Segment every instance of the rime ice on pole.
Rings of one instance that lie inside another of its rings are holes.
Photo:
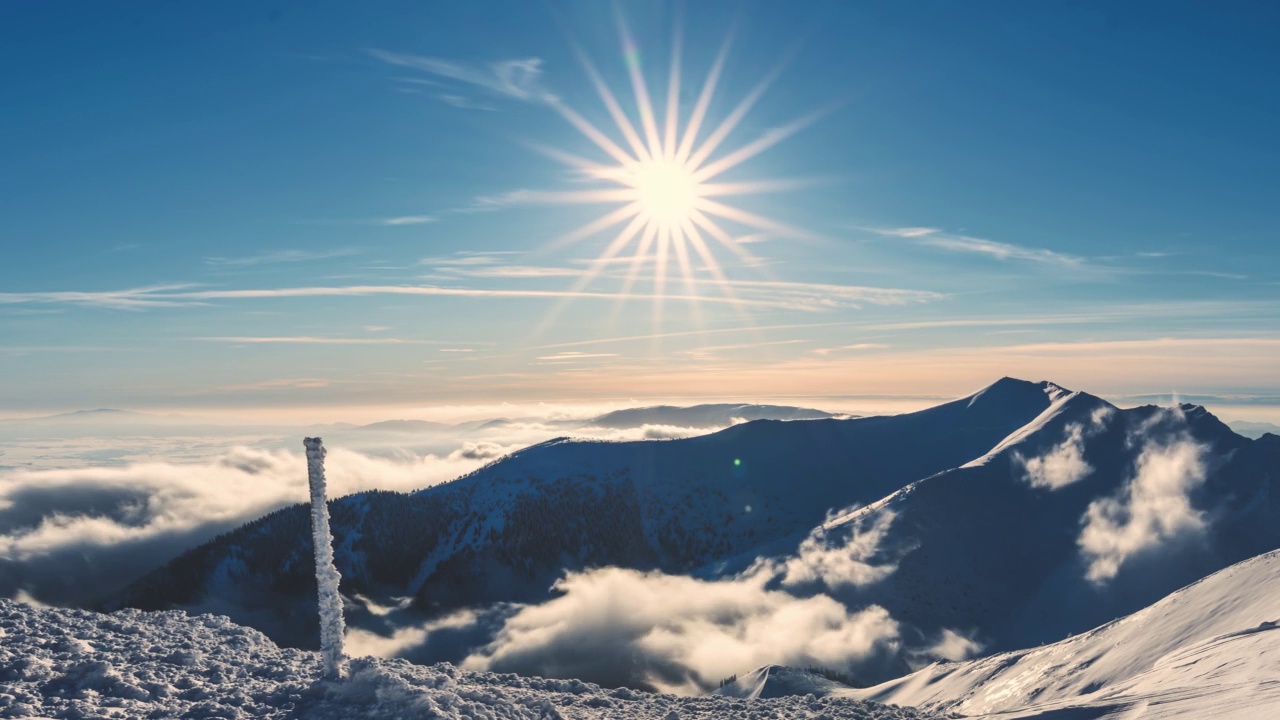
[[[304,439],[308,464],[312,522],[319,609],[321,650],[325,666],[325,676],[329,679],[342,679],[346,673],[346,660],[343,650],[344,622],[342,601],[339,591],[340,575],[334,563],[328,511],[326,501],[326,483],[324,471],[325,450],[319,437]]]

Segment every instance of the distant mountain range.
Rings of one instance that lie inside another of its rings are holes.
[[[519,451],[458,480],[411,494],[369,492],[331,501],[336,552],[351,624],[389,634],[411,618],[438,617],[450,610],[535,602],[551,597],[551,584],[565,572],[609,565],[714,578],[734,576],[762,557],[784,560],[816,532],[831,545],[878,527],[871,563],[893,570],[875,582],[831,585],[815,577],[808,591],[825,593],[854,608],[878,603],[900,623],[909,646],[923,647],[949,630],[970,651],[993,652],[1055,641],[1143,607],[1186,583],[1280,545],[1280,436],[1251,440],[1235,433],[1201,407],[1119,409],[1096,397],[1057,386],[1005,378],[971,396],[914,413],[882,417],[746,422],[709,435],[669,441],[609,442],[554,440]],[[289,645],[315,646],[314,584],[306,509],[296,506],[273,513],[182,555],[105,603],[111,607],[216,609]],[[681,417],[667,409],[650,409],[660,418]],[[376,610],[384,606],[401,607],[404,615]],[[861,506],[833,518],[830,510]]]

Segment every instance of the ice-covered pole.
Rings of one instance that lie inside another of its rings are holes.
[[[315,564],[318,592],[321,650],[325,667],[325,676],[330,679],[342,679],[346,673],[346,660],[343,650],[344,624],[342,599],[339,593],[340,575],[334,563],[328,510],[326,500],[326,482],[324,468],[325,450],[320,437],[304,438],[308,465]]]

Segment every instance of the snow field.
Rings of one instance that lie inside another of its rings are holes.
[[[786,720],[924,720],[940,716],[912,709],[842,698],[799,696],[753,701],[719,696],[691,698],[643,693],[627,689],[609,690],[576,680],[555,680],[463,671],[451,665],[416,666],[402,660],[352,659],[347,682],[318,681],[324,667],[319,653],[279,648],[258,631],[238,626],[221,616],[127,610],[107,615],[78,610],[44,609],[0,598],[0,718],[269,718],[348,719],[439,718],[443,720],[690,720],[769,719]]]

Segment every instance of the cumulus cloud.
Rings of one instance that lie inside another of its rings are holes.
[[[480,442],[464,442],[462,446],[447,456],[450,461],[455,462],[468,460],[489,461],[502,457],[520,448],[520,445],[504,445],[494,442],[482,441]]]
[[[307,499],[305,460],[300,452],[239,447],[203,463],[141,462],[123,466],[11,472],[0,474],[0,595],[12,596],[21,590],[48,602],[84,604],[108,593],[188,548],[274,509]],[[329,452],[327,467],[333,497],[373,488],[409,491],[435,484],[471,470],[506,449],[489,443],[479,443],[446,456],[380,458],[336,448]]]
[[[566,574],[554,587],[561,595],[543,604],[524,607],[507,621],[493,642],[463,661],[464,668],[585,678],[615,686],[641,684],[669,692],[699,692],[714,686],[719,679],[746,669],[772,663],[854,669],[875,658],[895,655],[900,645],[900,628],[884,608],[872,606],[854,612],[825,594],[804,598],[768,588],[765,576],[716,581],[616,568]]]
[[[788,588],[818,582],[831,589],[872,584],[885,578],[896,569],[896,565],[885,562],[876,564],[872,561],[880,552],[880,547],[896,516],[892,511],[882,510],[872,516],[870,527],[864,527],[870,516],[862,516],[841,530],[846,534],[841,539],[825,525],[816,529],[801,543],[795,554],[784,561],[779,569],[782,584]]]
[[[983,650],[983,645],[975,640],[951,629],[944,629],[938,641],[924,652],[926,657],[941,659],[951,661],[961,661],[974,657]]]
[[[1205,482],[1207,475],[1206,460],[1207,448],[1184,433],[1167,439],[1149,438],[1145,440],[1135,468],[1134,475],[1117,496],[1097,500],[1090,504],[1082,520],[1084,526],[1077,542],[1088,561],[1087,578],[1094,583],[1106,583],[1115,577],[1126,560],[1137,554],[1202,530],[1206,524],[1203,514],[1192,506],[1189,494]]]
[[[1022,466],[1025,480],[1033,487],[1056,490],[1075,483],[1089,476],[1095,469],[1084,459],[1084,445],[1086,438],[1102,430],[1112,411],[1107,407],[1101,407],[1093,413],[1087,426],[1082,423],[1071,423],[1066,426],[1064,440],[1041,456],[1027,458],[1020,454],[1014,454],[1014,463]]]
[[[901,630],[885,608],[874,605],[852,608],[817,589],[866,585],[891,574],[893,565],[874,565],[872,560],[894,517],[888,512],[876,516],[864,530],[862,517],[845,523],[852,510],[833,515],[832,528],[818,528],[787,559],[759,560],[739,576],[714,580],[612,567],[569,573],[554,585],[557,596],[539,605],[518,606],[504,616],[490,640],[463,659],[465,668],[579,678],[612,686],[645,687],[669,692],[696,693],[712,689],[721,678],[768,664],[829,667],[857,674],[876,676],[901,658]],[[406,641],[429,641],[433,628],[405,631],[370,642],[372,648],[406,650]]]

